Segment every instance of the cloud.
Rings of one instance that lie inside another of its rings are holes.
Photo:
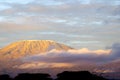
[[[40,62],[33,62],[35,63],[32,62],[30,63],[26,63],[21,65],[17,65],[13,66],[13,68],[26,69],[38,69],[43,68],[41,69],[46,68],[60,68],[69,67],[67,68],[73,67],[73,65],[69,63],[54,63]]]
[[[8,1],[10,0],[6,0],[4,1],[0,1],[0,28],[0,36],[7,35],[4,37],[10,37],[14,36],[16,37],[12,39],[12,42],[17,40],[20,36],[15,34],[18,32],[22,37],[21,39],[52,39],[59,42],[66,43],[69,45],[78,49],[81,48],[86,47],[90,49],[103,49],[106,45],[110,45],[114,43],[115,42],[120,42],[119,35],[120,30],[118,29],[120,25],[120,14],[119,16],[120,11],[119,0],[99,0],[101,1],[95,0],[46,0],[43,1],[39,0],[28,0],[26,1],[16,0]],[[40,31],[45,32],[52,32],[54,33],[53,35],[49,34],[39,34]],[[62,34],[56,34],[54,32],[59,32],[64,33],[70,37],[64,37],[64,35]],[[79,36],[85,36],[83,35],[91,36],[93,37],[82,37],[82,38]],[[6,41],[2,42],[2,43],[6,44],[9,39]],[[77,44],[76,43],[77,41],[78,42],[81,41],[81,43]],[[94,46],[96,47],[91,47],[91,43]],[[75,38],[74,35],[79,35]],[[28,38],[28,36],[32,37],[33,38]],[[75,43],[74,43],[71,41],[75,41]],[[93,42],[96,41],[100,43]],[[26,35],[24,36],[21,35]]]
[[[103,64],[111,62],[119,59],[120,57],[120,43],[116,43],[114,44],[113,44],[111,48],[106,50],[90,50],[86,48],[75,50],[74,49],[66,51],[59,51],[54,49],[48,52],[44,53],[36,54],[38,55],[27,56],[20,59],[24,64],[20,65],[17,65],[13,67],[15,68],[22,68],[20,69],[27,68],[50,68],[57,67],[55,68],[60,67],[58,68],[63,67],[68,67],[83,66],[87,66],[93,64],[91,65],[101,64],[101,63]]]
[[[112,45],[111,50],[112,48],[111,54],[112,58],[118,59],[119,57],[120,59],[120,43],[116,43]]]
[[[95,65],[97,63],[101,63],[107,59],[104,59],[108,56],[109,56],[111,50],[98,50],[92,51],[85,48],[77,50],[75,50],[62,51],[54,50],[54,49],[48,52],[35,55],[24,57],[20,59],[24,64],[14,66],[14,68],[26,69],[28,68],[32,69],[30,68],[53,68],[68,67],[88,65],[92,65],[90,64]]]
[[[48,52],[41,54],[30,56],[23,58],[22,57],[22,61],[28,62],[27,61],[29,62],[30,61],[37,61],[50,62],[65,63],[72,63],[81,61],[96,62],[100,60],[100,58],[102,58],[104,56],[108,56],[110,52],[110,50],[98,50],[92,51],[85,48],[77,50],[75,50],[62,51],[54,50],[54,49]]]

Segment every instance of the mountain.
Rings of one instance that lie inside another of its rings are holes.
[[[108,63],[106,63],[100,66],[95,69],[95,72],[99,73],[103,76],[110,79],[114,79],[117,80],[115,79],[120,80],[120,59],[116,60],[115,60]]]
[[[96,69],[96,72],[107,73],[120,72],[120,59],[118,60],[116,60],[103,64]]]
[[[11,54],[12,56],[12,58],[16,58],[29,55],[38,54],[43,53],[49,51],[53,49],[60,50],[66,50],[64,51],[71,49],[72,49],[72,48],[63,44],[61,44],[51,40],[24,40],[20,41],[12,43],[9,45],[1,49],[0,50],[0,54],[2,54],[2,55],[10,57]]]

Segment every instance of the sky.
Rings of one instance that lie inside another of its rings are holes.
[[[87,48],[92,50],[109,48],[109,46],[120,42],[120,34],[119,36],[120,30],[120,0],[0,0],[0,48],[1,48],[13,42],[20,40],[53,40],[70,46],[77,49],[83,48]]]

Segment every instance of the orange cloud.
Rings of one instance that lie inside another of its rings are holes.
[[[73,64],[67,63],[54,63],[40,62],[31,62],[29,63],[25,63],[21,65],[17,65],[13,66],[13,68],[26,69],[37,69],[42,68],[40,69],[47,68],[59,68],[70,67],[68,68],[73,67]]]
[[[91,53],[89,54],[93,53],[92,54],[105,55],[109,55],[111,51],[110,49],[108,50],[90,50],[86,48],[81,48],[83,49],[73,50],[72,50],[67,51],[71,53],[84,54],[88,54]]]

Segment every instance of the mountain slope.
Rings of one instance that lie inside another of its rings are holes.
[[[102,65],[97,67],[94,71],[98,73],[103,74],[101,75],[109,79],[111,79],[120,80],[120,59],[117,60],[115,60],[108,63],[106,63]]]
[[[63,44],[58,43],[54,41],[48,40],[24,40],[22,41],[15,42],[5,47],[0,50],[0,53],[5,56],[9,56],[12,55],[12,57],[18,57],[23,56],[36,54],[43,53],[49,51],[53,49],[60,50],[68,50],[73,48],[67,46]]]

